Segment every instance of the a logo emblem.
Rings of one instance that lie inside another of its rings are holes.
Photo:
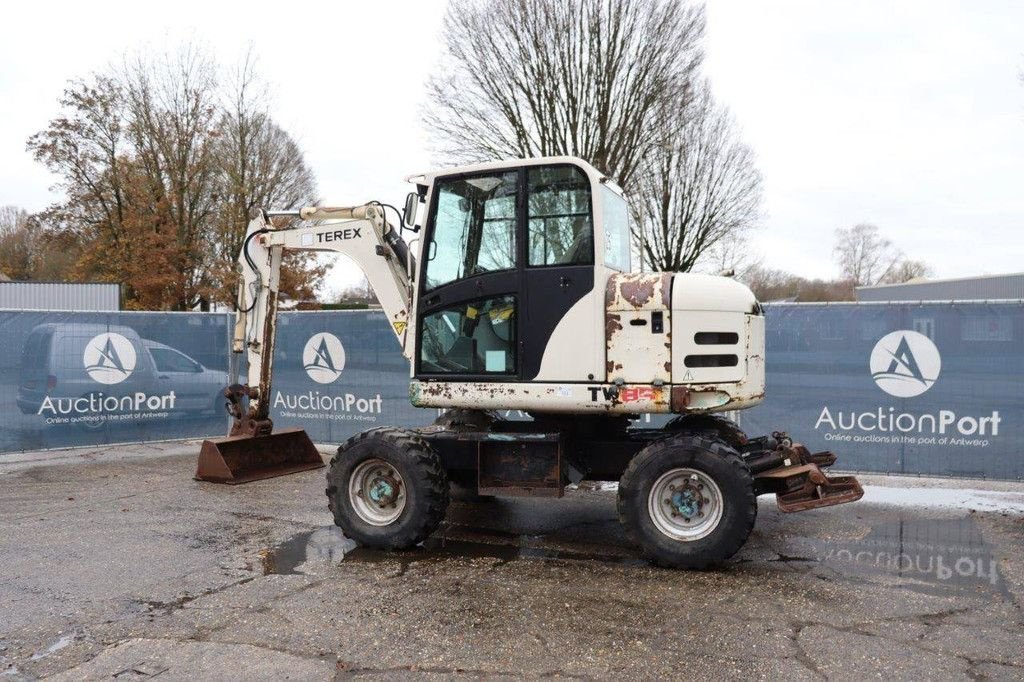
[[[876,343],[870,358],[870,368],[876,384],[885,392],[895,397],[908,398],[923,394],[936,382],[941,369],[941,359],[939,351],[930,338],[916,331],[902,330],[890,333],[883,337]]]
[[[311,379],[322,384],[328,384],[334,382],[340,376],[345,364],[345,352],[340,340],[332,334],[323,332],[314,335],[307,341],[302,356],[304,368]]]
[[[104,333],[93,338],[86,345],[83,356],[83,363],[86,371],[92,379],[100,383],[109,385],[119,383],[127,379],[135,368],[137,359],[135,350],[131,342],[125,336],[115,333]]]

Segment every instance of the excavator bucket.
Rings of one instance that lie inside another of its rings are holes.
[[[274,433],[253,436],[241,435],[203,440],[194,480],[219,483],[236,484],[276,477],[325,466],[323,458],[303,429],[287,429]]]

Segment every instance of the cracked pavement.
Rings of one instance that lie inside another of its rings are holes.
[[[570,491],[562,501],[524,499],[453,503],[444,527],[422,550],[393,554],[356,549],[331,525],[323,492],[323,469],[232,488],[191,481],[198,444],[178,443],[0,458],[0,567],[0,674],[6,679],[297,679],[499,677],[586,678],[688,676],[773,679],[838,679],[873,676],[949,679],[1024,679],[1024,518],[1016,511],[862,503],[784,516],[763,496],[756,531],[735,559],[713,571],[692,573],[652,568],[626,540],[615,517],[614,492],[596,487]],[[1022,484],[940,481],[939,487],[983,487],[1024,494]],[[876,484],[918,486],[923,482],[875,478]]]

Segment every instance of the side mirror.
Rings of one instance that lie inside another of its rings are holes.
[[[419,195],[415,192],[410,192],[407,196],[404,209],[403,217],[403,221],[406,227],[411,228],[415,227],[419,203]]]

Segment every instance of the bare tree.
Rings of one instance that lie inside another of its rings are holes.
[[[714,248],[723,246],[728,241],[741,240],[758,219],[762,193],[762,178],[755,166],[752,150],[740,141],[736,126],[728,112],[714,101],[708,83],[701,83],[692,99],[672,110],[669,142],[653,150],[646,160],[633,192],[634,241],[640,245],[643,259],[652,269],[671,272],[689,271]]]
[[[738,234],[731,238],[722,240],[708,250],[700,260],[701,270],[713,274],[731,273],[733,277],[742,281],[746,281],[746,277],[754,271],[763,267],[763,257],[752,245],[746,236]]]
[[[877,284],[889,277],[904,258],[903,254],[889,239],[882,237],[877,226],[865,223],[861,223],[849,228],[840,228],[836,230],[836,243],[834,249],[834,254],[840,267],[842,277],[851,281],[858,286]]]
[[[428,84],[429,105],[425,118],[445,158],[465,162],[565,154],[583,157],[628,190],[646,154],[666,142],[665,102],[685,102],[691,78],[702,58],[700,43],[704,28],[703,8],[671,0],[451,0],[445,22],[446,58]]]
[[[932,268],[924,262],[915,260],[905,259],[897,264],[881,281],[881,283],[897,284],[908,282],[915,279],[926,278],[932,276]]]
[[[762,185],[750,149],[740,143],[733,121],[713,99],[706,83],[694,82],[702,59],[703,7],[670,0],[493,0],[451,0],[446,21],[447,58],[428,85],[430,104],[425,118],[446,157],[462,162],[564,154],[582,156],[633,194],[634,241],[645,262],[659,269],[688,271],[713,248],[727,240],[739,238],[757,219]]]
[[[36,248],[34,236],[28,226],[29,215],[25,210],[15,206],[1,206],[0,211],[0,272],[13,280],[25,280],[31,277]]]
[[[750,288],[758,300],[767,302],[778,301],[807,302],[834,301],[854,301],[854,286],[850,280],[833,280],[809,279],[781,270],[759,266],[754,266],[745,272],[742,279]]]
[[[242,246],[247,226],[255,208],[274,208],[289,209],[318,203],[316,180],[298,145],[290,135],[274,122],[267,108],[268,94],[257,73],[255,59],[251,51],[232,73],[226,87],[214,150],[215,163],[219,171],[216,198],[217,219],[211,227],[215,261],[212,265],[212,288],[209,297],[234,305],[235,263]],[[282,270],[282,288],[298,301],[312,298],[326,271],[311,254],[290,253],[286,255]]]

